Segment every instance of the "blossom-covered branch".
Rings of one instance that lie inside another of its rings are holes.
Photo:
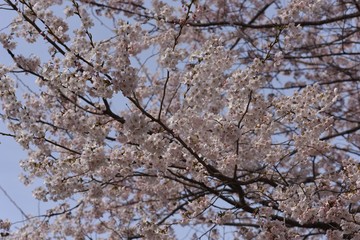
[[[360,139],[358,135],[359,125],[359,72],[358,25],[360,9],[356,1],[342,2],[328,0],[252,1],[191,0],[183,2],[79,0],[66,1],[50,0],[5,0],[0,7],[0,12],[10,14],[9,20],[0,27],[0,42],[7,59],[0,63],[0,90],[1,116],[8,129],[0,135],[14,138],[28,153],[27,159],[19,163],[24,170],[21,180],[28,185],[39,178],[45,183],[33,190],[34,196],[41,201],[53,201],[57,206],[38,216],[30,216],[20,224],[5,219],[0,221],[1,236],[12,239],[83,238],[103,237],[110,239],[177,239],[180,226],[188,229],[195,239],[207,236],[212,239],[246,239],[360,239],[359,176]]]

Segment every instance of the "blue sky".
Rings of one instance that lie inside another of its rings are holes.
[[[37,214],[38,210],[38,201],[32,197],[31,188],[25,186],[20,182],[18,177],[21,171],[19,164],[20,159],[25,159],[26,154],[16,142],[11,138],[5,137],[1,137],[0,140],[1,141],[0,148],[1,157],[0,159],[1,163],[0,174],[0,185],[24,212],[28,213]],[[21,213],[2,191],[0,193],[0,219],[4,219],[8,218],[12,221],[16,221],[23,220],[24,218]],[[0,130],[5,131],[7,130],[4,127],[4,123],[2,121]]]
[[[33,214],[37,214],[39,205],[37,200],[32,197],[31,188],[24,186],[19,180],[19,176],[21,169],[19,165],[19,161],[26,158],[26,153],[15,141],[15,140],[9,137],[1,136],[0,139],[0,160],[1,164],[0,173],[0,185],[24,212]],[[19,221],[25,219],[17,208],[1,190],[0,192],[0,219],[5,219],[7,218],[12,221]],[[1,16],[2,20],[0,23],[0,29],[6,27],[13,15],[4,11],[1,11]],[[7,53],[0,47],[1,64],[5,64],[9,63],[9,58]],[[6,128],[4,122],[0,121],[0,132],[9,132]]]

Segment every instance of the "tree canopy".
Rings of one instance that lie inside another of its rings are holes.
[[[13,224],[5,219],[0,221],[1,235],[10,239],[177,239],[176,228],[183,227],[190,229],[194,239],[360,239],[360,134],[360,51],[360,3],[355,0],[185,0],[181,1],[139,0],[120,1],[110,0],[3,0],[0,4],[0,15],[12,16],[1,23],[0,42],[8,60],[0,60],[0,90],[1,116],[9,131],[0,134],[14,139],[28,152],[28,158],[20,163],[24,171],[21,179],[27,185],[39,178],[44,184],[34,190],[34,196],[41,201],[54,201],[57,205],[40,216],[30,216],[21,224]]]

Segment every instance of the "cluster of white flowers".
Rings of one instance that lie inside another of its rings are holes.
[[[0,42],[5,50],[6,49],[12,50],[16,48],[17,44],[13,39],[13,35],[10,34],[0,33]]]
[[[48,211],[44,221],[34,216],[14,233],[8,223],[0,221],[0,227],[19,239],[73,238],[78,239],[93,235],[114,238],[174,239],[174,226],[209,226],[228,225],[236,227],[240,239],[297,239],[309,237],[314,233],[333,239],[344,237],[358,237],[360,217],[358,207],[360,181],[358,163],[342,150],[360,155],[357,149],[360,137],[347,135],[358,130],[356,116],[359,109],[355,65],[347,66],[351,59],[344,57],[337,66],[334,60],[323,73],[319,73],[327,63],[321,58],[332,59],[331,51],[351,51],[345,42],[330,50],[324,50],[327,45],[314,37],[317,31],[311,32],[295,23],[303,21],[318,21],[317,9],[325,1],[309,0],[293,0],[278,12],[279,25],[266,15],[274,1],[254,0],[242,5],[236,0],[187,1],[182,5],[154,0],[148,3],[142,0],[121,2],[115,0],[83,1],[17,1],[5,0],[16,16],[9,26],[10,33],[0,32],[0,42],[13,61],[12,67],[0,66],[0,98],[3,117],[17,142],[28,151],[28,157],[20,163],[25,172],[21,178],[26,185],[40,178],[45,184],[34,190],[34,196],[41,201],[57,201],[58,206]],[[25,39],[24,44],[45,42],[49,50],[45,61],[34,55],[18,54],[18,43]],[[23,72],[35,79],[34,89],[19,97],[15,76],[22,77]],[[126,106],[120,112],[117,107],[119,94],[127,98]],[[342,135],[348,146],[337,145],[328,140]],[[108,36],[96,34],[98,26],[112,28]],[[341,81],[352,82],[334,91],[332,86]],[[302,48],[311,44],[321,44],[318,50]],[[212,239],[220,239],[219,232],[208,231]],[[65,17],[55,12],[56,8],[63,8]],[[341,99],[348,109],[342,111]],[[76,18],[80,26],[71,22]]]
[[[0,219],[0,229],[7,231],[9,231],[11,226],[11,222],[8,220],[4,220]]]
[[[304,16],[309,17],[311,17],[315,10],[316,11],[325,1],[323,0],[295,0],[290,2],[287,6],[279,10],[277,16],[281,18],[281,20],[285,23],[289,23],[297,20]]]

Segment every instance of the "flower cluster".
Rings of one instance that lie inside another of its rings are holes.
[[[56,206],[39,216],[29,216],[22,226],[16,228],[6,221],[0,221],[0,229],[13,239],[84,238],[136,239],[176,239],[178,226],[189,228],[194,236],[200,238],[207,235],[212,239],[221,239],[224,225],[223,238],[259,239],[359,238],[360,225],[359,156],[360,157],[358,72],[356,62],[360,61],[355,37],[358,6],[354,3],[324,4],[331,1],[305,0],[277,1],[191,0],[182,2],[97,0],[93,1],[20,1],[6,0],[2,9],[13,9],[14,17],[0,33],[0,42],[11,63],[0,64],[0,91],[1,115],[10,132],[1,135],[12,136],[29,154],[20,164],[24,171],[20,179],[27,185],[39,179],[44,183],[33,190],[34,197],[41,201],[54,201]],[[21,50],[23,46],[40,46],[29,54]],[[281,8],[275,15],[273,8]],[[335,12],[343,15],[332,16]]]

